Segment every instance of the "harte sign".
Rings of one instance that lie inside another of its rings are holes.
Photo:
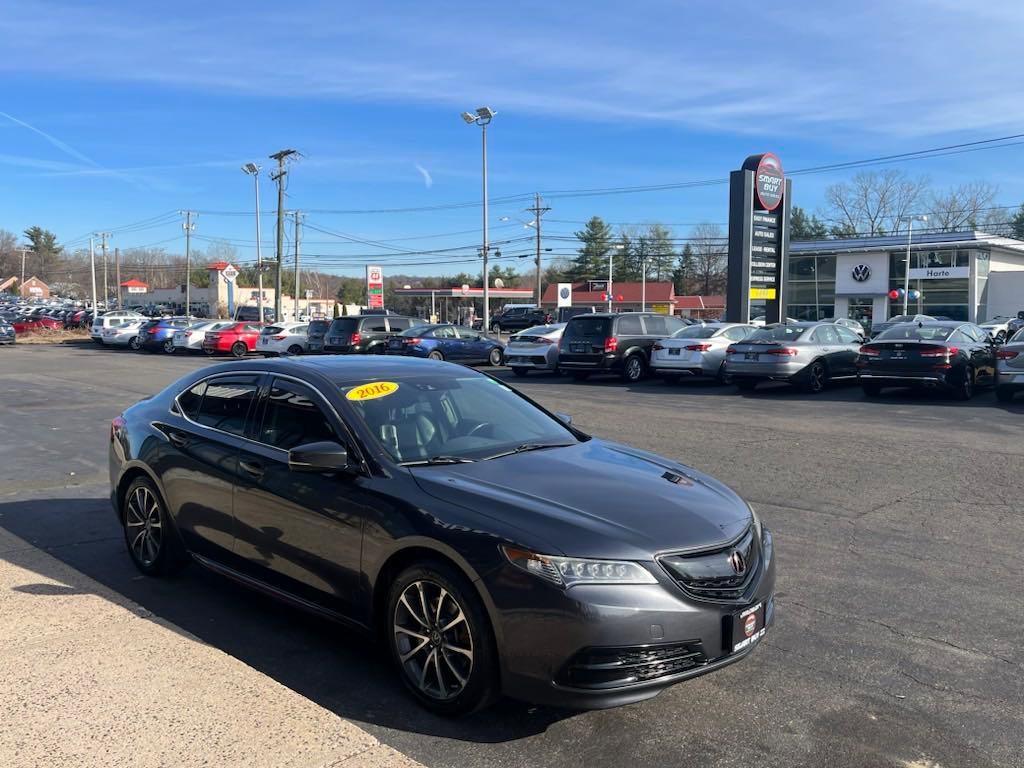
[[[762,208],[767,211],[774,211],[782,201],[785,182],[783,170],[778,157],[771,153],[765,153],[761,157],[756,169],[755,180],[755,189],[758,200]]]

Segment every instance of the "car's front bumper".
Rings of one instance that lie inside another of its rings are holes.
[[[504,695],[545,705],[581,709],[602,709],[644,700],[679,682],[714,671],[744,658],[763,640],[763,633],[741,650],[732,651],[731,623],[738,612],[761,603],[764,607],[764,629],[770,628],[774,621],[775,557],[762,566],[743,603],[720,603],[693,599],[655,564],[649,564],[660,583],[651,585],[579,585],[565,590],[549,585],[509,564],[484,577],[483,582],[497,614],[496,627]],[[656,660],[637,668],[636,679],[589,685],[572,684],[569,672],[581,656],[634,658],[649,655],[664,657],[682,647],[699,649],[699,656],[693,666],[672,666]]]

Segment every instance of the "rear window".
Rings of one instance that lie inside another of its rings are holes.
[[[325,320],[314,320],[309,323],[309,334],[320,334],[325,333],[330,326],[329,322]]]
[[[804,334],[808,330],[806,326],[780,325],[779,326],[759,328],[745,340],[749,342],[770,341],[794,341]]]
[[[691,338],[700,339],[712,338],[719,329],[714,327],[702,326],[689,326],[678,331],[672,335],[672,338],[678,338],[689,339]]]
[[[578,316],[570,320],[567,325],[564,334],[565,338],[580,338],[603,337],[608,335],[607,331],[608,327],[609,319],[605,317],[588,317]]]
[[[338,318],[333,321],[330,327],[330,333],[335,334],[350,334],[356,330],[358,323],[358,318]]]
[[[951,327],[943,326],[920,326],[913,324],[902,324],[883,331],[874,340],[917,340],[940,341],[946,340],[956,329]]]
[[[391,332],[399,332],[407,330],[412,326],[413,322],[410,318],[396,317],[389,317],[387,321]]]
[[[426,334],[432,330],[434,326],[425,325],[415,326],[399,334],[404,337],[417,337]]]

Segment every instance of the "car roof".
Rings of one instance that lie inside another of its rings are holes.
[[[484,374],[462,365],[429,359],[399,356],[326,355],[322,356],[293,356],[260,360],[230,361],[198,370],[196,378],[204,378],[211,375],[258,371],[270,374],[276,373],[314,380],[318,378],[325,379],[337,386],[345,386],[356,383],[394,379],[400,381],[406,377],[426,375],[437,378],[464,378],[468,376],[486,376]]]

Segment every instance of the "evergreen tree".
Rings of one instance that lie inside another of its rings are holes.
[[[594,216],[588,221],[583,230],[575,233],[581,244],[577,255],[573,260],[566,274],[567,279],[575,282],[591,278],[598,278],[607,272],[608,255],[611,250],[611,243],[613,235],[611,227],[598,216]]]
[[[671,279],[673,267],[673,260],[675,256],[672,244],[672,233],[663,225],[659,223],[650,225],[644,237],[647,254],[647,267],[648,279],[660,282]]]
[[[695,270],[693,249],[688,242],[682,250],[679,256],[672,274],[672,281],[675,287],[675,292],[680,295],[689,295],[690,291],[691,283]]]
[[[1022,204],[1010,221],[1010,229],[1009,236],[1020,240],[1024,240],[1024,204]]]
[[[790,240],[813,240],[826,238],[829,234],[827,225],[815,215],[808,215],[800,206],[793,206],[790,219]]]

